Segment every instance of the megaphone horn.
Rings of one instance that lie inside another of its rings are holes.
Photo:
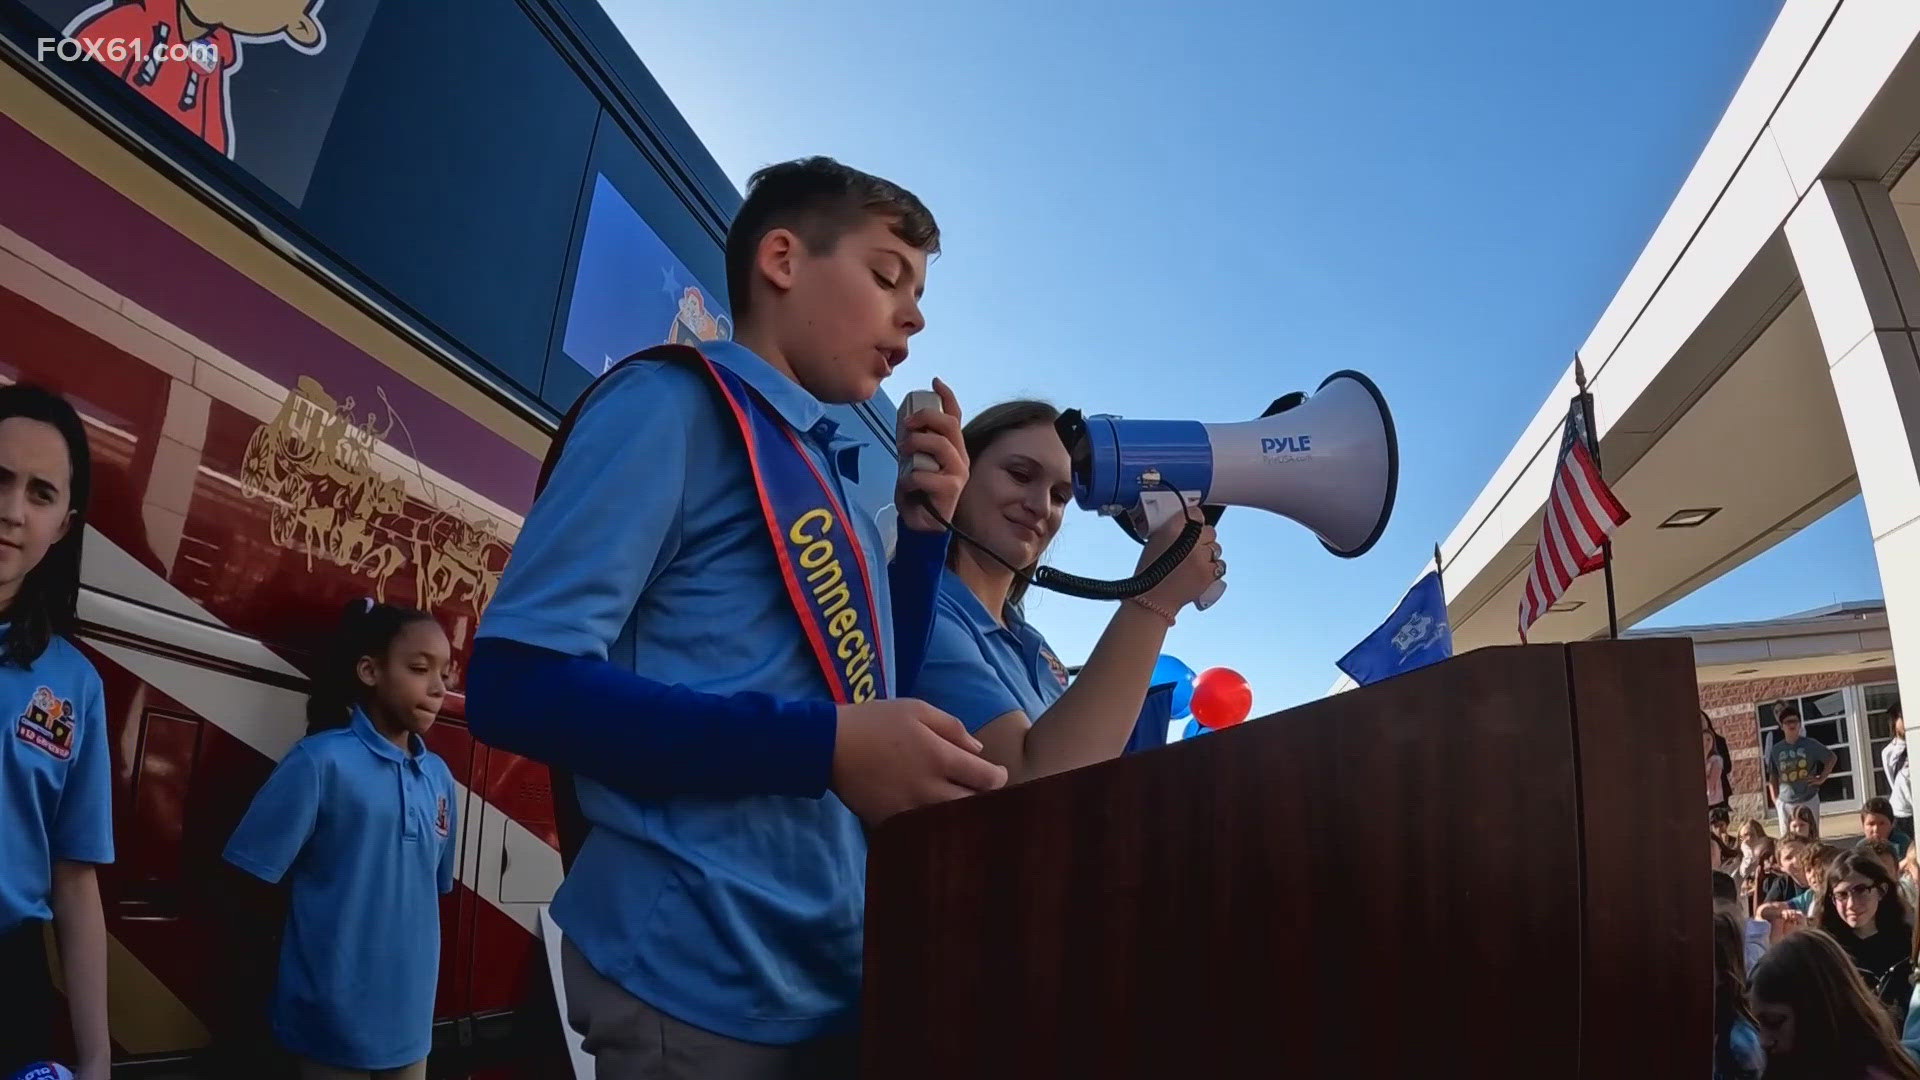
[[[1330,553],[1350,559],[1368,552],[1385,531],[1396,498],[1398,463],[1396,432],[1385,399],[1372,381],[1359,372],[1341,371],[1327,377],[1312,396],[1294,406],[1247,422],[1204,425],[1212,451],[1213,479],[1202,503],[1259,507],[1295,520],[1316,534]]]
[[[1397,490],[1397,440],[1389,408],[1375,383],[1359,372],[1341,371],[1326,378],[1311,397],[1295,394],[1278,399],[1262,418],[1237,423],[1205,424],[1194,421],[1130,420],[1113,416],[1064,413],[1057,427],[1071,455],[1074,493],[1079,506],[1119,517],[1129,533],[1141,540],[1172,513],[1194,505],[1208,508],[1207,519],[1217,520],[1219,507],[1252,506],[1286,516],[1311,529],[1331,553],[1348,559],[1364,554],[1377,542],[1389,521]]]

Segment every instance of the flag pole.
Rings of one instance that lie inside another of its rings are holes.
[[[1435,542],[1433,552],[1436,581],[1441,591],[1443,606],[1446,599],[1441,548],[1440,543]]]
[[[1584,432],[1588,450],[1596,470],[1604,474],[1594,417],[1593,399],[1588,390],[1586,376],[1577,351],[1574,358],[1574,370],[1582,413]],[[1617,615],[1612,565],[1610,537],[1605,537],[1601,545],[1608,614],[1609,639],[1618,639]]]

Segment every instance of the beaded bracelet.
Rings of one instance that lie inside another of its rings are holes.
[[[1153,613],[1165,621],[1169,628],[1173,627],[1176,622],[1175,615],[1167,610],[1162,606],[1142,596],[1131,597],[1132,602]]]

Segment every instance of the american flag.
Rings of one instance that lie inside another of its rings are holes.
[[[1603,567],[1605,540],[1630,517],[1605,484],[1587,444],[1585,395],[1576,395],[1567,418],[1549,499],[1519,610],[1519,631],[1524,643],[1527,629],[1565,592],[1575,578]]]

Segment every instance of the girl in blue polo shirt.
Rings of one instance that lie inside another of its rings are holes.
[[[0,388],[0,708],[5,728],[0,756],[0,801],[7,815],[0,831],[0,982],[8,1002],[0,1011],[0,1075],[7,1076],[50,1057],[54,994],[42,930],[50,920],[56,929],[80,1080],[107,1080],[110,1066],[106,988],[107,942],[95,868],[113,860],[109,754],[101,680],[69,638],[75,631],[84,520],[90,483],[90,459],[85,431],[71,404],[46,390],[18,385]]]
[[[348,606],[329,668],[317,676],[308,708],[309,735],[290,750],[256,797],[226,848],[227,861],[271,884],[287,879],[291,893],[271,1022],[277,1040],[300,1059],[302,1080],[373,1077],[418,1080],[426,1075],[439,961],[439,897],[452,889],[457,828],[453,779],[446,765],[422,741],[442,707],[451,650],[447,635],[427,613],[362,600]]]
[[[1072,496],[1069,455],[1055,431],[1056,410],[1041,401],[1011,401],[984,410],[963,428],[971,470],[953,521],[969,542],[953,542],[937,600],[933,631],[915,695],[958,718],[984,746],[984,757],[1007,768],[1009,784],[1116,757],[1125,749],[1145,699],[1154,663],[1180,609],[1203,594],[1226,570],[1211,526],[1203,530],[1190,555],[1151,592],[1119,606],[1077,678],[1069,684],[1067,669],[1021,612],[1027,582],[1057,531]],[[1143,569],[1171,544],[1185,523],[1177,518],[1152,537],[1139,563]]]

